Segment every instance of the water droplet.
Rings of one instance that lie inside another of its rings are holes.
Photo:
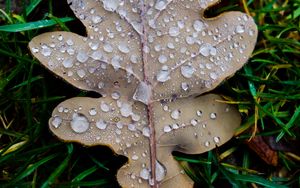
[[[158,59],[159,62],[163,64],[167,62],[168,59],[167,58],[165,55],[160,55]]]
[[[95,116],[97,113],[96,109],[95,108],[91,108],[89,111],[89,113],[91,116]]]
[[[122,53],[126,53],[125,54],[130,52],[130,50],[128,46],[125,42],[121,42],[118,46],[118,48]]]
[[[110,53],[114,50],[113,49],[112,45],[109,44],[109,43],[105,43],[107,44],[104,44],[103,48],[105,52]]]
[[[97,15],[93,15],[95,16],[92,16],[92,22],[95,24],[97,24],[101,22],[102,21],[102,17]]]
[[[101,110],[104,112],[109,112],[110,108],[110,106],[106,103],[102,101],[100,105]]]
[[[210,118],[214,120],[215,119],[217,118],[217,114],[215,113],[210,113]]]
[[[112,11],[118,10],[117,9],[120,4],[120,0],[103,0],[102,3],[103,1],[103,6],[105,10]]]
[[[199,122],[195,119],[192,119],[191,121],[191,125],[196,126],[198,123]]]
[[[97,121],[96,123],[96,127],[101,130],[105,130],[107,126],[107,122],[101,119],[102,120]]]
[[[179,35],[180,33],[180,29],[177,27],[170,27],[169,30],[169,35],[173,37],[175,37]]]
[[[200,110],[199,110],[196,112],[197,116],[201,117],[203,114],[204,113]]]
[[[149,127],[144,127],[142,130],[142,134],[146,137],[150,137],[150,131]]]
[[[53,126],[53,127],[57,128],[61,125],[62,121],[62,118],[59,116],[55,116],[54,118],[53,116],[52,122],[51,122]]]
[[[140,177],[145,180],[148,180],[150,175],[150,173],[148,169],[144,168],[140,171]]]
[[[73,60],[70,58],[66,58],[68,59],[65,59],[62,63],[65,68],[71,68],[73,65]]]
[[[164,166],[159,162],[156,160],[155,170],[156,180],[157,181],[161,181],[165,178],[166,174],[166,170]]]
[[[202,31],[204,27],[204,23],[203,22],[199,20],[195,20],[193,24],[194,29],[198,32]]]
[[[132,105],[131,105],[127,103],[123,103],[120,109],[120,112],[123,117],[129,117],[132,113]]]
[[[235,30],[237,33],[244,33],[245,31],[245,26],[243,25],[238,25]]]
[[[34,53],[38,53],[39,51],[39,49],[35,47],[31,48],[31,51]]]
[[[189,87],[188,83],[184,82],[180,84],[182,85],[181,86],[182,90],[187,91],[188,91]]]
[[[138,63],[138,56],[134,55],[131,55],[130,60],[130,61],[135,64]]]
[[[219,76],[215,73],[217,72],[211,72],[209,75],[211,79],[216,80],[218,77]]]
[[[165,125],[163,130],[166,134],[167,133],[172,131],[172,127],[171,129],[170,125],[166,125],[166,127]]]
[[[166,8],[167,2],[166,4],[165,0],[157,0],[155,5],[155,9],[156,9],[160,11]]]
[[[132,158],[132,160],[136,160],[135,161],[139,159],[140,158],[136,155],[133,155]]]
[[[147,105],[148,105],[149,101],[150,101],[151,91],[151,86],[146,83],[142,81],[141,81],[137,87],[133,96],[133,99],[137,101],[139,101]]]
[[[216,55],[217,51],[215,47],[208,43],[207,43],[205,44],[204,44],[201,46],[199,51],[203,56],[208,57],[210,55],[214,55],[212,56]]]
[[[51,55],[52,54],[52,50],[47,46],[46,45],[42,45],[41,48],[42,48],[41,53],[43,56],[47,57]]]
[[[214,137],[213,139],[216,144],[220,143],[220,137]]]
[[[160,82],[165,82],[170,79],[170,74],[169,70],[160,70],[157,75],[157,81]]]
[[[80,69],[76,71],[78,76],[81,78],[85,77],[86,74],[84,70],[82,69]]]
[[[77,133],[82,133],[86,132],[89,128],[90,126],[90,122],[89,124],[88,120],[84,115],[80,114],[74,113],[72,117],[71,123],[70,124],[73,131]]]
[[[204,143],[205,147],[209,147],[210,145],[210,143],[211,142],[207,141]]]
[[[128,126],[128,130],[132,131],[136,131],[136,126],[133,124],[129,124]]]
[[[120,97],[121,96],[119,92],[116,91],[112,93],[111,96],[113,99],[118,100]]]
[[[94,49],[94,51],[98,49],[99,45],[99,43],[95,42],[89,42],[89,46],[93,51]]]
[[[79,51],[76,57],[79,62],[83,63],[87,61],[89,57],[88,56],[84,51]]]
[[[186,78],[191,78],[195,71],[196,71],[194,67],[190,65],[184,65],[182,66],[181,67],[181,74]]]
[[[176,120],[179,119],[181,111],[180,113],[180,110],[177,109],[171,112],[171,117]]]

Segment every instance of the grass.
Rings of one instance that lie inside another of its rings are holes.
[[[174,153],[175,157],[194,181],[198,187],[300,187],[300,133],[299,129],[300,121],[300,44],[299,40],[300,14],[300,0],[248,0],[223,2],[207,11],[207,16],[212,16],[228,10],[238,10],[251,13],[259,27],[259,36],[255,50],[247,65],[234,76],[225,82],[213,92],[220,93],[232,104],[236,104],[242,115],[243,123],[236,133],[236,137],[222,147],[201,155],[186,155],[179,153]],[[63,13],[60,6],[66,6],[65,2],[60,5],[56,2],[36,0],[24,1],[18,9],[12,5],[10,0],[6,0],[4,6],[0,11],[0,113],[0,187],[114,187],[118,186],[115,179],[116,170],[126,161],[125,157],[114,155],[108,148],[100,147],[87,148],[73,143],[62,143],[48,131],[47,122],[52,110],[57,104],[65,99],[78,95],[83,96],[89,94],[78,90],[58,79],[33,59],[28,50],[27,45],[31,38],[41,33],[56,30],[70,30],[83,34],[82,30],[74,29],[82,26],[69,9]],[[264,150],[260,151],[261,155],[255,153],[250,146],[261,146],[248,141],[253,139],[254,134],[261,137],[274,153],[270,157],[278,156],[278,164],[274,166],[263,162]]]

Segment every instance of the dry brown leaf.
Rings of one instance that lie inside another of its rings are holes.
[[[211,90],[226,78],[234,73],[244,65],[252,52],[256,41],[257,29],[251,17],[239,12],[229,12],[215,18],[205,19],[203,15],[205,9],[218,1],[216,0],[129,0],[68,0],[71,8],[87,29],[87,38],[68,32],[55,32],[42,34],[32,39],[29,45],[32,54],[49,69],[76,87],[100,93],[104,96],[98,99],[86,98],[73,98],[65,101],[57,106],[53,112],[52,117],[49,121],[50,130],[60,138],[67,141],[75,141],[87,145],[106,145],[110,147],[117,153],[129,157],[129,162],[120,169],[117,176],[119,183],[124,187],[192,187],[193,183],[184,173],[172,156],[171,151],[179,151],[190,154],[203,153],[223,144],[232,137],[235,129],[240,123],[240,117],[238,112],[230,106],[216,102],[220,97],[212,94],[196,97],[198,95]]]

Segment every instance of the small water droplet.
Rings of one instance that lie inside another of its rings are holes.
[[[207,141],[204,143],[205,147],[209,147],[210,145],[210,143],[211,142]]]
[[[76,71],[77,75],[81,78],[85,77],[86,75],[86,74],[85,70],[81,69],[80,69]]]
[[[55,116],[54,118],[53,116],[52,122],[51,122],[53,126],[53,127],[57,128],[61,125],[62,121],[62,118],[59,116]]]
[[[156,0],[155,9],[156,9],[160,11],[166,8],[167,2],[166,4],[165,0],[158,0],[157,2]]]
[[[105,43],[107,44],[104,44],[103,48],[105,52],[109,53],[113,52],[113,48],[112,45],[109,44],[109,43]]]
[[[171,129],[170,125],[166,125],[166,127],[165,125],[163,130],[166,134],[167,133],[172,131],[172,127]]]
[[[160,55],[158,59],[159,62],[163,64],[167,62],[168,59],[167,58],[165,55]]]
[[[39,49],[35,47],[31,48],[31,51],[34,53],[38,53],[39,51]]]
[[[106,103],[102,101],[100,105],[101,110],[104,112],[109,112],[110,108],[110,106]]]
[[[122,53],[126,53],[125,54],[130,52],[130,50],[128,46],[125,42],[121,42],[118,46],[118,48]]]
[[[89,111],[89,113],[91,116],[95,116],[97,113],[96,109],[95,108],[91,108]]]
[[[46,57],[50,56],[52,54],[52,50],[47,46],[46,45],[42,45],[41,47],[42,49],[41,50],[41,54]]]
[[[92,20],[93,24],[97,24],[101,22],[102,21],[102,17],[97,15],[93,15],[95,16],[92,16]]]
[[[65,59],[62,63],[65,68],[71,68],[73,65],[73,60],[70,58],[66,58],[68,59]]]
[[[132,160],[136,160],[135,161],[139,159],[140,158],[136,155],[133,155],[132,158]]]
[[[204,23],[203,22],[199,20],[195,20],[193,24],[194,29],[198,32],[202,31],[204,27]]]
[[[169,35],[173,37],[175,37],[179,35],[180,33],[180,29],[177,27],[170,27],[169,30]]]
[[[172,129],[177,130],[175,129],[179,129],[179,125],[177,124],[173,124],[172,127]]]
[[[87,61],[89,57],[88,56],[86,53],[87,52],[81,51],[79,51],[76,57],[79,62],[83,63]]]
[[[100,129],[101,130],[105,130],[107,126],[107,122],[101,119],[102,120],[97,121],[96,123],[96,127]]]
[[[189,84],[185,82],[183,82],[182,84],[181,82],[181,86],[182,90],[187,91],[188,91],[189,88]]]
[[[128,117],[133,114],[132,109],[132,105],[127,103],[123,103],[120,108],[120,112],[123,117]]]
[[[160,82],[165,82],[169,80],[170,78],[170,71],[168,70],[160,70],[157,75],[157,81]]]
[[[140,177],[145,180],[148,180],[150,175],[150,173],[148,169],[144,168],[140,171]]]
[[[150,137],[150,131],[149,127],[144,127],[142,130],[142,134],[146,137]]]
[[[196,112],[197,116],[201,117],[203,114],[204,113],[200,110],[199,110]]]
[[[215,113],[210,113],[210,118],[214,120],[217,118],[217,114]]]
[[[113,93],[112,91],[111,97],[116,100],[120,99],[120,95],[121,96],[119,92],[115,91]]]
[[[209,75],[211,79],[216,80],[218,77],[217,73],[215,72],[211,72]]]
[[[220,137],[214,137],[213,139],[216,144],[220,143]]]
[[[243,25],[238,25],[235,30],[237,33],[244,33],[245,31],[245,26]]]
[[[86,132],[89,128],[90,127],[90,123],[89,123],[87,118],[82,114],[80,114],[74,113],[72,117],[72,119],[70,123],[72,130],[77,133],[82,133]]]
[[[191,121],[191,125],[194,126],[195,126],[199,123],[198,122],[196,119],[192,119]]]
[[[208,57],[210,55],[214,55],[212,56],[216,55],[217,51],[215,47],[208,43],[206,43],[202,45],[201,46],[199,51],[200,53],[201,54],[206,57]]]
[[[180,113],[180,110],[177,109],[171,112],[171,117],[176,120],[179,119],[181,111]]]
[[[195,69],[193,66],[189,65],[184,65],[182,66],[181,67],[181,74],[186,78],[191,78],[196,70]]]

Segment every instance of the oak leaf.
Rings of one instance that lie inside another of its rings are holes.
[[[85,90],[97,92],[103,96],[98,99],[83,97],[77,97],[64,101],[55,108],[49,122],[49,126],[52,132],[62,140],[79,142],[85,145],[108,145],[115,153],[129,157],[129,162],[118,171],[117,178],[122,187],[192,187],[193,183],[184,173],[172,156],[172,151],[178,151],[190,154],[203,153],[223,144],[233,136],[235,128],[240,125],[240,115],[232,106],[216,102],[222,98],[214,94],[200,95],[213,89],[226,78],[232,75],[245,64],[252,52],[256,41],[257,29],[251,17],[239,12],[228,12],[214,18],[204,19],[204,10],[218,1],[215,0],[72,0],[68,0],[70,7],[85,26],[87,30],[87,38],[70,32],[56,32],[46,33],[33,38],[29,45],[31,52],[44,66],[76,87]]]

